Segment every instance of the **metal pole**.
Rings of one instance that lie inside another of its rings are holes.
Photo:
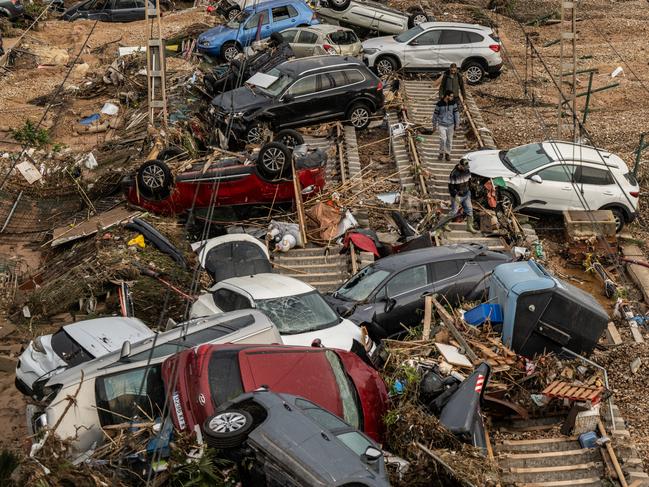
[[[593,80],[594,72],[591,71],[589,75],[588,87],[587,92],[584,110],[582,122],[582,126],[586,124],[587,116],[588,116],[590,100]]]
[[[645,145],[644,141],[647,134],[647,132],[640,133],[640,139],[636,154],[635,162],[633,170],[633,174],[637,179],[637,174],[639,169],[642,151],[649,147],[649,144]]]

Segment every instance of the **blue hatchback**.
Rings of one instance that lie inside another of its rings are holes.
[[[268,38],[272,33],[281,31],[288,28],[319,24],[315,14],[303,0],[273,0],[245,8],[241,13],[238,18],[230,21],[226,24],[215,27],[201,34],[198,38],[198,51],[213,57],[221,57],[228,61],[233,58],[256,39],[259,34],[260,39]]]

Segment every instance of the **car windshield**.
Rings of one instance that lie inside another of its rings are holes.
[[[341,319],[317,291],[303,294],[256,301],[256,307],[267,315],[279,330],[280,334],[293,334],[304,333],[337,325]]]
[[[335,292],[334,296],[353,301],[363,301],[371,294],[386,277],[390,275],[389,271],[378,269],[373,266],[368,266],[354,276]]]
[[[535,170],[552,162],[540,144],[529,144],[511,149],[503,154],[503,161],[513,170],[521,174],[525,174]]]
[[[396,36],[394,36],[394,40],[401,43],[404,43],[409,41],[424,30],[421,26],[416,26]]]
[[[257,90],[263,93],[274,97],[280,95],[287,86],[293,82],[293,78],[277,69],[278,68],[273,68],[265,74],[279,78],[271,84],[267,88],[256,87]]]
[[[325,354],[330,364],[337,383],[342,404],[343,414],[343,419],[356,428],[361,428],[361,413],[359,407],[359,403],[356,389],[347,375],[338,355],[334,351],[327,350]]]
[[[72,367],[90,360],[95,357],[84,349],[66,333],[63,328],[52,335],[51,344],[52,350],[62,359],[66,362],[68,366]]]

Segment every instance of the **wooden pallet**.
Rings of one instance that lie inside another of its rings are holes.
[[[547,396],[567,399],[584,402],[588,401],[592,404],[597,404],[601,399],[602,394],[604,391],[604,387],[587,387],[561,381],[554,381],[544,389],[542,393]]]

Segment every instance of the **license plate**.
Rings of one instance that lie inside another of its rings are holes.
[[[183,431],[186,427],[186,423],[180,402],[179,394],[175,391],[172,396],[173,402],[178,423],[179,429]]]

